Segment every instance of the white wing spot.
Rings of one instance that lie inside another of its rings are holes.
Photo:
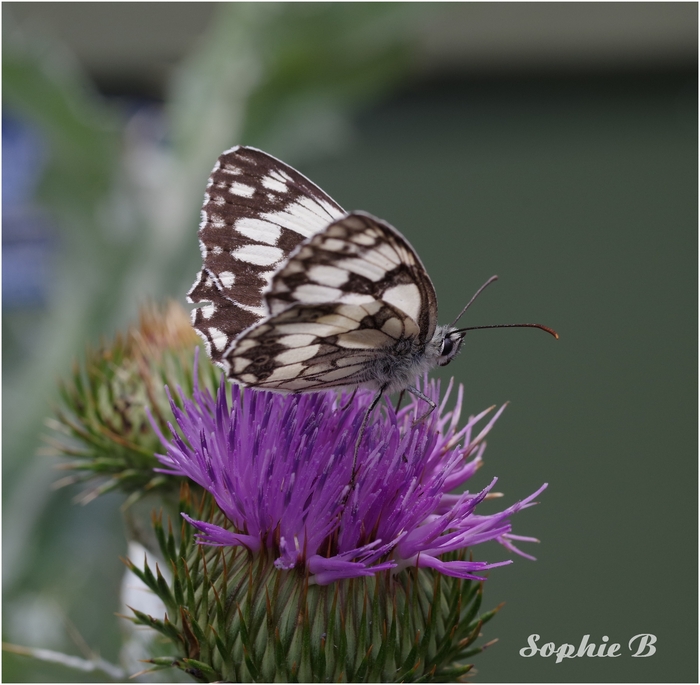
[[[238,355],[258,345],[258,341],[247,338],[242,340],[236,344],[235,349],[235,354]]]
[[[342,347],[353,349],[375,349],[387,346],[391,343],[391,339],[386,335],[380,331],[373,329],[362,329],[344,333],[338,336],[337,344]]]
[[[212,254],[217,255],[218,255],[222,254],[223,250],[223,248],[222,247],[217,245],[212,248]]]
[[[305,367],[302,363],[297,363],[276,368],[271,375],[263,381],[266,383],[273,381],[294,379],[301,374]]]
[[[212,342],[217,351],[222,351],[226,347],[228,339],[226,335],[220,330],[211,326],[208,330]]]
[[[396,317],[392,317],[385,322],[381,329],[385,333],[396,339],[398,339],[402,336],[403,332],[403,325],[401,321]]]
[[[286,193],[288,189],[286,183],[278,181],[272,175],[262,178],[262,185],[270,190],[282,193]]]
[[[256,338],[260,337],[264,334],[270,331],[272,327],[266,324],[260,324],[253,329],[247,334],[249,337]]]
[[[340,252],[344,251],[346,244],[344,241],[332,238],[330,239],[326,239],[323,243],[323,248],[329,251]]]
[[[416,321],[414,321],[411,317],[407,317],[403,320],[404,330],[404,336],[409,337],[416,337],[420,335],[420,330]]]
[[[348,232],[344,224],[342,223],[338,223],[329,227],[327,232],[327,236],[329,237],[345,239],[347,238]]]
[[[292,180],[288,176],[284,175],[279,169],[273,169],[267,178],[271,180],[275,180],[284,184],[286,184],[286,180]]]
[[[255,188],[238,182],[234,182],[229,185],[229,190],[232,194],[248,198],[252,197],[255,191]]]
[[[349,305],[345,304],[340,306],[335,310],[337,314],[355,321],[360,322],[367,316],[368,312],[366,308],[355,305]]]
[[[276,355],[275,360],[276,363],[286,365],[301,362],[309,359],[316,355],[316,354],[320,348],[319,344],[289,349]]]
[[[279,339],[278,342],[286,347],[293,348],[308,346],[315,340],[317,336],[308,334],[297,334],[293,335],[288,335]]]
[[[210,319],[216,312],[216,307],[212,304],[201,307],[202,316],[206,319]]]
[[[251,218],[241,218],[235,222],[235,230],[241,234],[256,241],[270,245],[276,245],[281,233],[281,228],[277,225],[263,220]]]
[[[290,275],[303,272],[304,270],[304,266],[296,260],[291,260],[284,268],[284,272],[286,276]]]
[[[336,300],[343,294],[340,289],[314,284],[305,284],[296,288],[293,294],[298,301],[305,303],[323,303]]]
[[[373,262],[368,261],[364,258],[354,258],[344,259],[338,262],[338,266],[369,279],[373,282],[377,282],[386,276],[387,270],[378,265]]]
[[[235,357],[233,360],[233,369],[236,374],[240,373],[248,367],[252,362],[251,360],[243,357]]]
[[[308,274],[310,279],[324,285],[336,287],[342,285],[347,282],[349,275],[348,271],[334,266],[320,265],[314,265],[309,269]]]
[[[371,302],[361,303],[360,307],[368,313],[371,316],[375,315],[382,307],[382,303],[374,299]]]
[[[390,271],[396,267],[400,262],[391,246],[383,244],[376,248],[368,251],[362,255],[362,259],[372,263],[375,266],[385,271]]]
[[[381,299],[396,307],[414,320],[418,321],[422,303],[419,288],[414,284],[403,284],[392,287],[384,292]]]
[[[343,295],[339,300],[341,302],[350,305],[368,305],[376,302],[376,298],[371,295],[350,292]]]
[[[210,214],[208,218],[209,219],[208,224],[215,228],[225,228],[227,224],[223,218],[219,215],[215,214]]]
[[[336,313],[318,318],[316,322],[323,324],[328,324],[344,328],[349,331],[356,329],[360,326],[360,322],[352,318],[349,318]]]
[[[305,237],[309,237],[326,228],[331,221],[343,215],[327,202],[319,201],[306,197],[302,197],[298,201],[288,204],[283,211],[264,213],[260,217],[296,232]]]
[[[373,246],[376,241],[374,237],[367,232],[362,233],[358,233],[352,237],[352,241],[359,245],[366,246]]]
[[[268,312],[266,306],[258,306],[248,305],[238,302],[232,302],[240,308],[246,311],[248,311],[258,316],[262,317],[267,316]]]
[[[400,263],[400,259],[394,247],[388,243],[381,243],[373,250],[367,256],[377,257],[383,264],[386,259],[386,263],[395,266]],[[389,270],[394,267],[389,266],[386,270]],[[407,254],[404,250],[404,254]]]
[[[247,245],[231,252],[232,257],[244,262],[256,265],[265,266],[269,266],[281,260],[285,253],[280,248],[264,245]]]
[[[310,335],[321,338],[334,335],[345,332],[344,328],[339,327],[326,324],[321,324],[310,322],[298,322],[300,323],[279,324],[275,327],[279,332],[290,336],[295,334]]]
[[[226,288],[231,288],[235,281],[235,277],[234,273],[228,271],[224,271],[219,274],[219,279],[222,285]]]

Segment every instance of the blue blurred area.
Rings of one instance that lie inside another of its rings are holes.
[[[36,191],[44,171],[48,153],[45,140],[38,129],[27,121],[5,111],[2,120],[2,226],[2,302],[4,310],[44,306],[52,278],[52,256],[57,247],[57,239],[55,226],[45,211],[40,208],[36,200]]]

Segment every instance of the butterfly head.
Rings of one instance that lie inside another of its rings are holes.
[[[438,346],[437,366],[443,366],[448,365],[460,351],[465,334],[449,326],[442,326],[437,328],[436,335]]]

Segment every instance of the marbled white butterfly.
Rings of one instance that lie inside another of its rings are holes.
[[[418,374],[448,363],[458,354],[467,329],[454,328],[467,306],[451,325],[437,325],[437,299],[433,285],[415,250],[395,228],[366,212],[345,212],[334,200],[292,167],[257,149],[237,146],[220,155],[207,184],[199,232],[203,267],[187,296],[190,302],[205,304],[193,311],[193,325],[204,341],[210,357],[233,380],[247,386],[283,392],[307,392],[339,387],[370,387],[377,393],[365,419],[384,393],[407,390],[434,404],[411,384]],[[552,330],[539,324],[510,324],[541,328],[557,336]]]

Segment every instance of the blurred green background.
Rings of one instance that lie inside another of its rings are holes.
[[[485,633],[501,641],[476,659],[475,682],[693,682],[697,675],[697,3],[218,4],[198,3],[4,3],[3,10],[3,640],[81,655],[74,631],[107,660],[118,662],[120,639],[118,596],[126,547],[117,494],[81,507],[71,502],[78,490],[51,490],[57,476],[50,458],[36,455],[58,378],[89,343],[112,334],[133,319],[146,297],[183,297],[199,267],[196,228],[205,181],[218,153],[236,143],[255,145],[296,166],[348,209],[366,209],[398,227],[416,247],[435,283],[443,322],[451,320],[480,284],[495,272],[501,277],[468,313],[465,325],[536,320],[559,330],[559,342],[531,330],[473,332],[448,372],[465,384],[467,412],[511,400],[492,434],[477,486],[496,476],[509,504],[549,481],[540,505],[514,518],[515,533],[540,537],[535,564],[523,559],[492,572],[486,588],[486,604],[508,603]],[[533,632],[558,645],[608,637],[624,646],[618,659],[526,659],[517,654]],[[5,653],[4,682],[93,681],[95,677]],[[631,659],[625,643],[641,632],[658,638],[655,656]],[[508,557],[496,544],[480,554],[492,561]]]

